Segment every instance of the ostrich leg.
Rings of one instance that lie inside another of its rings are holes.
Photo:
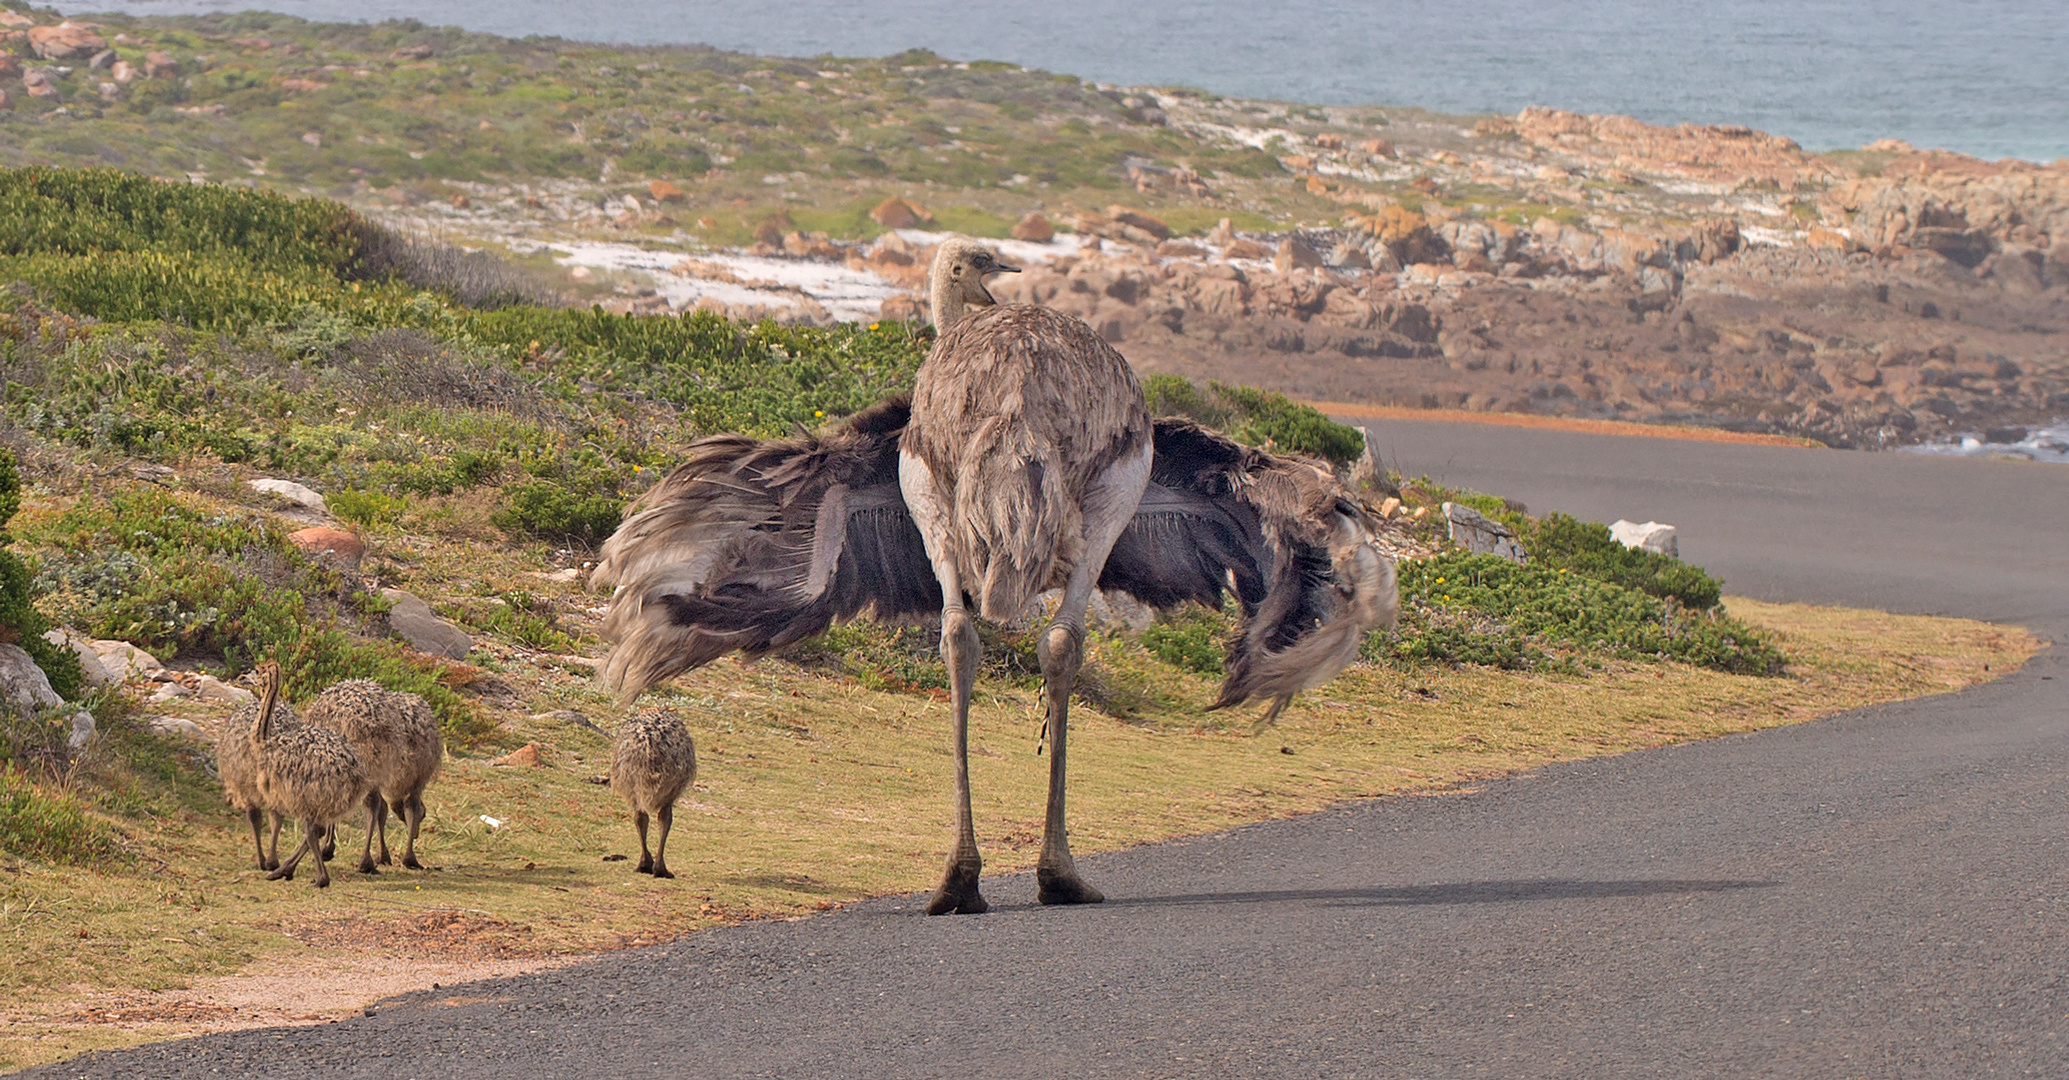
[[[950,677],[957,812],[955,844],[939,887],[927,906],[928,914],[979,914],[989,909],[979,890],[982,862],[975,838],[968,765],[968,716],[981,647],[974,620],[967,610],[959,573],[949,550],[950,520],[932,473],[920,458],[900,453],[900,490],[919,530],[944,597],[941,653]]]
[[[1043,844],[1037,867],[1038,900],[1045,905],[1099,903],[1104,895],[1080,879],[1070,851],[1065,821],[1069,700],[1082,662],[1086,611],[1092,591],[1115,542],[1133,516],[1148,481],[1152,449],[1146,442],[1139,453],[1116,462],[1091,484],[1082,505],[1086,532],[1083,554],[1067,582],[1058,612],[1038,643],[1046,702],[1051,764]]]

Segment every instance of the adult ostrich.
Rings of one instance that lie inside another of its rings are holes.
[[[956,768],[957,840],[929,914],[984,912],[968,777],[968,710],[981,648],[972,617],[1014,619],[1040,590],[1061,588],[1062,603],[1038,640],[1052,753],[1044,841],[1036,872],[1042,903],[1094,903],[1104,898],[1076,873],[1065,827],[1068,701],[1082,658],[1086,608],[1094,587],[1127,592],[1158,609],[1235,594],[1244,612],[1216,709],[1260,697],[1272,699],[1268,720],[1299,690],[1326,682],[1354,658],[1365,629],[1393,622],[1396,601],[1392,566],[1372,543],[1373,521],[1325,469],[1251,449],[1181,419],[1152,421],[1126,362],[1082,322],[1045,308],[995,304],[983,281],[1009,268],[987,247],[955,238],[940,245],[932,265],[932,300],[938,335],[909,402],[895,399],[799,439],[760,441],[732,434],[698,440],[684,463],[642,498],[604,548],[592,581],[615,588],[603,632],[615,645],[600,676],[629,700],[647,687],[735,650],[756,658],[868,611],[886,620],[940,612],[942,654],[950,674]]]

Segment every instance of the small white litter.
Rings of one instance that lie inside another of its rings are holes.
[[[480,819],[489,829],[493,830],[502,827],[504,823],[503,820],[487,815],[480,815]]]

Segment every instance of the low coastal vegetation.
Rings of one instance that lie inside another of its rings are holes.
[[[87,693],[101,734],[76,754],[57,728],[16,723],[0,753],[0,935],[15,956],[0,984],[19,1004],[0,1028],[0,1062],[26,1063],[172,1030],[151,1019],[117,1030],[78,1020],[63,1001],[80,984],[130,999],[297,950],[370,952],[420,938],[463,957],[556,956],[657,940],[723,919],[802,911],[921,884],[940,855],[942,671],[927,630],[850,624],[754,668],[717,664],[658,693],[696,729],[705,766],[670,850],[680,882],[658,886],[609,860],[628,834],[598,780],[619,709],[588,677],[603,646],[580,572],[623,509],[698,436],[730,430],[777,436],[906,390],[931,338],[917,323],[791,327],[542,305],[519,273],[404,240],[339,203],[86,170],[0,171],[0,437],[19,458],[24,483],[0,570],[0,635],[34,649],[66,696]],[[1345,798],[1431,788],[1560,759],[1760,727],[1977,681],[2032,651],[2026,637],[1972,624],[1730,602],[1701,569],[1616,545],[1600,527],[1395,475],[1384,541],[1402,556],[1403,618],[1337,683],[1303,696],[1262,740],[1245,717],[1210,713],[1229,613],[1195,608],[1136,631],[1110,621],[1090,641],[1078,797],[1088,852],[1308,810]],[[295,702],[342,678],[367,678],[431,701],[453,757],[425,830],[429,876],[345,880],[324,899],[255,881],[203,748],[166,721],[218,722],[226,702],[116,688],[85,692],[41,635],[51,625],[144,648],[181,674],[236,678],[267,658],[282,663]],[[1033,644],[1012,630],[990,630],[976,737],[981,808],[1001,870],[1027,864],[1037,844]],[[1265,390],[1163,377],[1148,381],[1157,406],[1341,468],[1363,448],[1359,433]],[[464,660],[417,653],[390,631],[382,587],[408,588],[475,641]],[[311,516],[247,486],[257,477],[293,478],[317,490],[364,551],[349,558],[306,548],[290,532]],[[1468,503],[1510,524],[1532,556],[1525,566],[1448,549],[1439,506]],[[354,906],[360,895],[413,913]]]

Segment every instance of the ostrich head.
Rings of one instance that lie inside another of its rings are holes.
[[[936,250],[930,269],[932,312],[937,330],[943,330],[962,316],[969,307],[993,306],[996,301],[984,286],[985,279],[997,273],[1019,272],[1020,268],[1004,264],[992,248],[969,239],[954,237],[942,242]]]

